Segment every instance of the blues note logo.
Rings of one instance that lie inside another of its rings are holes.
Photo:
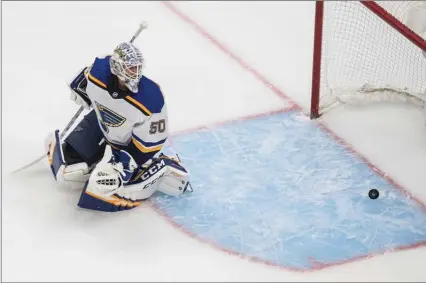
[[[111,110],[104,106],[96,102],[95,103],[96,105],[101,118],[100,122],[104,131],[109,132],[108,127],[118,127],[122,125],[126,120],[126,118],[125,118]]]

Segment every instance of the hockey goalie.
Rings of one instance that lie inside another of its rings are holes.
[[[46,138],[45,147],[52,172],[55,179],[73,189],[81,189],[82,191],[78,204],[80,208],[110,212],[126,210],[136,207],[143,201],[151,197],[157,190],[169,195],[178,196],[184,193],[189,187],[188,173],[178,158],[167,156],[160,152],[168,137],[167,109],[161,89],[155,82],[143,75],[144,59],[139,49],[130,42],[123,42],[116,47],[112,55],[95,59],[93,64],[82,69],[69,85],[71,92],[71,100],[89,111],[75,127],[73,131],[61,141],[57,130]]]

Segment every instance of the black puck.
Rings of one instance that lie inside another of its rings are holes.
[[[379,191],[375,189],[371,189],[368,194],[371,200],[372,199],[377,199],[379,196]]]

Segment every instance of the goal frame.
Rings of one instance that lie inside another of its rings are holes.
[[[316,119],[320,117],[319,108],[320,100],[321,66],[323,30],[324,6],[324,0],[316,0],[314,27],[313,61],[312,66],[312,77],[311,96],[310,119]],[[380,18],[414,44],[424,51],[426,51],[426,40],[425,40],[409,28],[374,1],[358,1],[373,13]]]

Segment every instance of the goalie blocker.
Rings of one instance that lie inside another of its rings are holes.
[[[77,126],[62,143],[59,138],[59,130],[55,132],[54,137],[49,136],[46,141],[46,148],[48,152],[48,158],[53,175],[56,180],[72,189],[83,189],[77,206],[83,208],[108,212],[113,212],[131,209],[138,206],[143,201],[151,197],[157,190],[171,196],[178,196],[184,193],[190,186],[188,179],[188,172],[177,159],[162,154],[152,159],[142,166],[138,166],[127,152],[114,150],[103,142],[103,136],[99,129],[94,113],[89,113]]]

